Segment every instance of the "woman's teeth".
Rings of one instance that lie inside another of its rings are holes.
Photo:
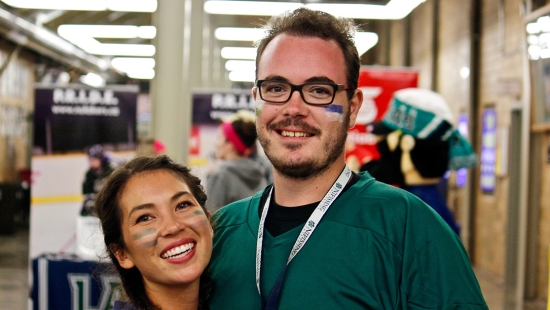
[[[161,257],[165,259],[169,259],[180,258],[184,256],[190,251],[194,248],[195,244],[193,243],[189,243],[174,248],[170,250],[163,254],[162,255]]]

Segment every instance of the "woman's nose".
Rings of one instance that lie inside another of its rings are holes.
[[[161,236],[172,235],[170,234],[175,234],[184,229],[185,225],[176,217],[173,215],[171,215],[166,217],[162,223],[162,228],[161,226],[160,232]]]

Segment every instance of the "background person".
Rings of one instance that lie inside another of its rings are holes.
[[[207,191],[208,197],[207,206],[210,211],[214,211],[225,205],[249,196],[264,188],[268,183],[269,176],[265,162],[261,161],[260,156],[256,148],[257,135],[255,124],[255,116],[253,112],[246,110],[239,110],[234,116],[226,120],[219,126],[216,144],[215,155],[217,160],[212,170],[207,175]]]
[[[213,231],[209,221],[210,216],[205,207],[206,196],[200,183],[200,179],[191,174],[189,169],[174,162],[164,155],[156,157],[137,157],[114,171],[97,197],[96,206],[104,234],[104,240],[110,257],[120,276],[124,290],[129,299],[129,303],[115,302],[115,309],[206,309],[205,300],[209,282],[204,271],[211,257]]]
[[[85,216],[90,215],[95,215],[95,211],[93,209],[95,197],[102,187],[106,178],[108,177],[113,170],[108,158],[105,153],[102,145],[97,144],[90,147],[88,151],[89,168],[86,172],[84,181],[82,185],[82,189],[84,200],[81,211],[81,215]]]
[[[460,239],[434,211],[417,197],[405,191],[377,181],[367,173],[353,174],[345,164],[345,145],[348,129],[354,125],[363,98],[361,90],[357,89],[360,61],[353,41],[355,28],[349,20],[336,18],[326,13],[301,8],[271,19],[265,36],[257,45],[256,72],[257,80],[252,92],[257,104],[257,131],[261,144],[274,167],[274,185],[250,197],[223,208],[215,214],[216,228],[211,266],[214,284],[210,305],[213,309],[488,309]]]

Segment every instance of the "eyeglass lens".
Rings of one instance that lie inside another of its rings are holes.
[[[310,84],[306,84],[301,86],[297,86],[297,90],[301,93],[302,97],[306,103],[322,105],[332,103],[335,90],[334,86],[330,84],[317,84],[314,83]],[[263,81],[260,85],[260,95],[263,100],[276,103],[282,103],[289,100],[293,91],[293,87],[289,83],[274,81]]]

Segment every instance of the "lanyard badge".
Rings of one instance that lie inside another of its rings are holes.
[[[332,204],[342,191],[352,176],[351,169],[346,165],[337,179],[308,219],[301,231],[291,251],[286,265],[288,266],[290,262],[304,246],[318,225],[324,215],[328,210]],[[261,297],[260,282],[261,260],[263,239],[265,222],[270,204],[273,188],[271,188],[262,212],[258,230],[256,257],[256,283],[258,291]]]

